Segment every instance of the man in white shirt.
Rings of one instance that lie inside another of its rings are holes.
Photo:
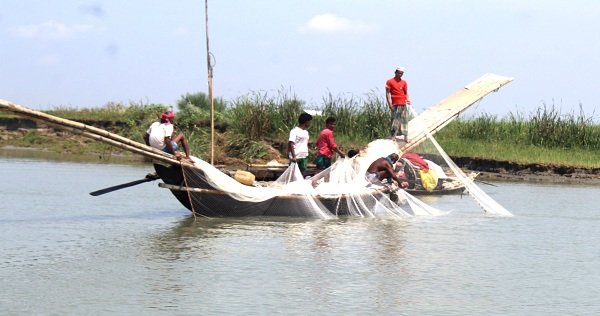
[[[178,147],[178,142],[182,144],[185,154],[185,159],[190,159],[190,154],[188,142],[183,133],[179,133],[175,138],[171,138],[174,131],[174,114],[171,110],[162,114],[159,122],[153,122],[146,132],[144,138],[146,145],[153,147],[174,155],[179,161],[183,158],[181,153],[177,151]]]
[[[298,125],[291,130],[289,135],[288,142],[288,151],[290,162],[296,162],[300,171],[304,174],[307,168],[308,156],[309,152],[308,148],[309,134],[307,130],[310,126],[312,118],[310,114],[303,112],[299,117],[298,121]]]

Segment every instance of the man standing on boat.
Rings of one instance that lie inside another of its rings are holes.
[[[392,139],[396,138],[398,134],[404,136],[404,141],[408,143],[408,117],[409,113],[407,107],[411,103],[408,94],[408,86],[406,81],[402,79],[405,68],[403,67],[397,67],[395,71],[395,76],[387,81],[385,86],[387,103],[392,113],[392,122],[391,135]]]
[[[322,130],[316,143],[317,149],[317,156],[315,162],[317,169],[323,170],[331,166],[332,159],[333,157],[333,153],[336,152],[343,158],[345,157],[344,153],[341,151],[335,142],[333,132],[336,126],[336,119],[333,117],[327,117],[325,124],[325,128]]]
[[[309,152],[308,149],[309,134],[307,129],[309,128],[313,116],[307,113],[303,112],[298,119],[298,125],[291,130],[289,135],[288,142],[288,151],[290,162],[295,162],[303,175],[307,168],[307,161]]]
[[[175,138],[171,138],[174,131],[174,111],[163,112],[159,122],[153,122],[146,132],[144,138],[146,145],[153,147],[174,155],[179,161],[183,158],[189,160],[190,158],[190,152],[188,143],[183,133],[179,133]],[[177,151],[178,147],[178,142],[182,144],[185,154],[184,158],[181,153]]]

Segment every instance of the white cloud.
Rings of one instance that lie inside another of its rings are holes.
[[[334,14],[327,13],[325,14],[317,15],[313,17],[300,27],[300,31],[304,32],[308,31],[328,33],[349,32],[358,32],[363,33],[375,31],[379,28],[375,25],[369,25],[363,22],[340,17]]]
[[[52,21],[44,23],[20,26],[15,27],[10,29],[10,33],[15,37],[35,39],[58,40],[71,38],[77,34],[98,31],[102,29],[93,25],[81,24],[67,25],[63,23]]]

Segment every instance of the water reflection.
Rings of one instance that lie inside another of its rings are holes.
[[[405,231],[411,221],[404,220],[343,217],[336,219],[274,218],[259,217],[255,218],[197,218],[190,216],[177,221],[173,226],[166,230],[149,237],[156,255],[165,260],[177,260],[184,259],[192,255],[210,256],[216,250],[215,246],[219,239],[229,239],[242,238],[250,236],[277,237],[282,237],[285,251],[291,255],[306,251],[320,256],[334,252],[342,246],[362,245],[369,244],[377,251],[377,257],[373,258],[373,264],[392,265],[401,260],[403,248],[405,247]],[[324,257],[314,259],[322,260]]]
[[[276,234],[280,231],[287,231],[290,242],[294,240],[296,234],[304,236],[304,228],[307,223],[313,223],[319,220],[299,218],[250,217],[246,218],[209,218],[189,216],[178,221],[172,227],[149,238],[152,242],[153,250],[161,259],[174,261],[188,258],[192,256],[209,257],[220,249],[216,246],[222,241],[218,239],[229,239],[242,238],[250,236],[266,236]],[[315,248],[327,248],[326,236],[317,237]]]
[[[3,252],[0,277],[9,287],[0,296],[0,301],[4,314],[44,314],[205,315],[240,314],[269,315],[282,313],[298,315],[362,314],[377,315],[481,315],[495,309],[506,315],[599,314],[598,304],[600,276],[598,208],[591,197],[598,196],[599,187],[506,183],[485,191],[517,216],[511,218],[488,217],[466,196],[426,197],[437,208],[454,211],[447,216],[394,219],[348,217],[330,220],[291,218],[267,218],[195,219],[165,190],[158,190],[149,184],[118,191],[102,197],[89,197],[89,191],[132,180],[147,173],[146,167],[68,163],[0,158],[0,173],[8,179],[1,188],[3,202],[0,206],[0,248]]]
[[[160,283],[154,284],[154,291],[167,290],[176,292],[182,281],[172,279],[171,275],[185,275],[196,282],[197,290],[206,296],[208,291],[225,282],[235,282],[243,288],[245,284],[249,284],[239,296],[247,296],[246,290],[263,283],[273,284],[274,288],[286,288],[305,298],[307,294],[301,294],[296,291],[307,291],[315,304],[329,304],[346,291],[356,293],[365,292],[362,301],[383,311],[401,303],[404,284],[414,278],[410,258],[406,258],[407,230],[411,229],[412,221],[403,220],[342,217],[332,220],[289,218],[248,218],[214,219],[187,217],[177,222],[169,229],[151,237],[152,246],[146,260],[154,261],[153,265],[160,267],[156,273],[163,276]],[[341,289],[340,284],[345,284],[345,289]]]
[[[104,152],[98,154],[80,155],[66,155],[61,152],[55,152],[33,148],[0,148],[0,157],[36,159],[60,162],[104,163],[113,163],[139,165],[144,164],[149,164],[142,157],[117,154],[113,154],[112,147],[108,146]]]

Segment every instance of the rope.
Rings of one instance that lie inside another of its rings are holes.
[[[196,212],[192,198],[192,194],[190,192],[186,192],[190,206],[194,219],[195,221],[196,219]],[[182,164],[180,164],[184,180],[185,187],[189,187],[188,180],[187,182],[186,170],[185,166]]]

